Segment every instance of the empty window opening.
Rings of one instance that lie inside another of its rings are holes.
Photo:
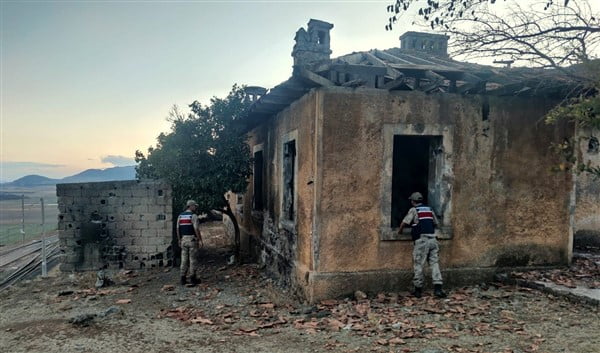
[[[258,151],[254,153],[254,160],[253,183],[253,188],[254,192],[253,197],[253,208],[256,210],[262,210],[263,208],[263,151]]]
[[[284,144],[283,157],[283,194],[282,213],[283,219],[293,221],[295,216],[294,202],[295,194],[295,171],[296,149],[295,140],[292,140]]]
[[[435,182],[441,172],[442,152],[442,136],[395,135],[393,145],[393,157],[391,211],[391,228],[399,227],[402,220],[412,206],[408,198],[414,192],[420,192],[424,198],[423,202],[433,208],[436,214],[440,216],[439,201],[440,196],[439,185]]]
[[[489,118],[490,108],[489,101],[486,96],[482,104],[482,110],[481,108],[482,116],[482,121],[487,121]]]
[[[326,44],[326,32],[324,31],[319,31],[317,32],[318,36],[318,44]]]
[[[598,139],[594,136],[591,136],[588,142],[588,150],[587,152],[591,154],[598,154],[600,150],[600,143]]]

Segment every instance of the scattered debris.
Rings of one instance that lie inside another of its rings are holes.
[[[86,314],[80,314],[73,317],[68,320],[68,322],[76,326],[84,327],[89,326],[96,316],[96,314],[88,313],[84,313]]]
[[[237,262],[236,261],[235,255],[231,255],[227,263],[229,265],[233,265]]]
[[[95,288],[102,288],[110,285],[114,283],[113,282],[106,274],[104,270],[99,270],[96,277]]]
[[[116,314],[122,314],[123,312],[124,311],[120,308],[115,306],[112,306],[98,314],[96,315],[100,317],[105,317]]]
[[[308,340],[316,344],[314,351],[355,352],[379,351],[384,352],[508,352],[498,335],[510,338],[511,342],[520,342],[518,346],[509,346],[515,352],[551,352],[550,346],[556,344],[556,338],[543,338],[540,323],[562,318],[561,326],[571,332],[587,308],[582,308],[536,290],[497,283],[453,289],[444,300],[434,299],[430,292],[418,300],[405,293],[375,293],[367,295],[358,290],[352,298],[324,300],[313,305],[299,303],[285,294],[271,281],[260,274],[256,265],[242,265],[222,268],[226,259],[204,267],[202,273],[206,281],[190,290],[173,285],[177,271],[165,274],[162,268],[147,274],[140,271],[138,284],[124,284],[120,281],[109,289],[86,288],[90,281],[82,281],[78,289],[60,291],[57,286],[48,293],[64,293],[48,300],[55,313],[62,316],[61,308],[68,312],[93,305],[102,308],[95,312],[73,316],[68,320],[74,328],[97,324],[103,328],[102,319],[115,316],[121,321],[147,325],[147,321],[155,318],[175,321],[190,332],[209,332],[215,335],[215,341],[235,345],[249,337],[265,337],[285,340],[290,337],[312,335]],[[579,271],[571,277],[564,268],[560,278],[588,279],[598,275]],[[122,319],[126,310],[145,312]],[[542,307],[551,309],[532,320]],[[158,326],[173,327],[174,323],[157,323]],[[21,331],[5,325],[1,330]],[[64,288],[72,287],[72,283],[61,283]],[[463,337],[469,337],[470,346],[464,343]],[[80,330],[84,335],[93,330]],[[576,309],[581,313],[569,315]],[[130,304],[125,310],[122,304]],[[424,342],[434,342],[431,346]],[[17,333],[4,333],[9,336]]]
[[[175,290],[175,286],[171,284],[166,284],[168,285],[164,285],[161,289],[161,290],[166,292],[169,291],[173,291]]]
[[[355,290],[354,296],[356,300],[364,300],[368,298],[368,296],[363,292],[359,290],[357,290],[356,292]]]

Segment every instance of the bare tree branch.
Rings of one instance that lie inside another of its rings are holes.
[[[600,13],[594,12],[589,0],[556,1],[552,0],[507,0],[500,2],[492,0],[397,0],[387,8],[393,14],[387,27],[391,29],[396,20],[411,7],[418,6],[417,24],[425,25],[444,32],[451,37],[450,47],[452,55],[467,58],[493,57],[504,60],[511,60],[518,64],[541,67],[552,67],[561,70],[567,66],[591,60],[598,56],[600,47]]]

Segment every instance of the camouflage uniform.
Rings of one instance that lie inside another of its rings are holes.
[[[424,278],[423,271],[425,264],[429,259],[429,264],[431,268],[433,285],[442,285],[442,278],[439,266],[439,247],[435,234],[421,233],[419,238],[415,240],[413,252],[413,258],[414,276],[413,283],[415,287],[419,288],[423,287]],[[403,223],[414,226],[418,224],[419,218],[417,208],[429,208],[420,204],[411,208],[406,216],[403,220]],[[431,212],[432,221],[437,227],[438,223],[435,214]]]
[[[192,200],[188,201],[186,210],[180,214],[177,220],[177,234],[180,240],[181,254],[181,264],[180,268],[181,284],[186,284],[186,275],[189,274],[192,284],[196,284],[196,274],[198,267],[199,243],[199,237],[201,237],[198,227],[198,217],[194,212],[197,204]]]
[[[184,278],[188,272],[191,277],[196,277],[196,272],[198,268],[198,258],[199,250],[198,241],[195,236],[186,235],[182,237],[181,244],[181,257],[180,276]]]

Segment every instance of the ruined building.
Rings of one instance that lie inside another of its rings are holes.
[[[64,254],[61,265],[61,271],[111,269],[136,269],[153,268],[172,265],[173,254],[172,249],[172,192],[170,186],[161,181],[139,181],[133,180],[87,183],[57,184],[57,190],[59,214],[58,229],[60,248]]]
[[[566,264],[570,261],[575,224],[597,230],[600,211],[598,198],[589,198],[587,208],[575,208],[576,195],[573,175],[550,171],[560,160],[548,147],[574,135],[575,127],[566,123],[548,126],[542,118],[576,83],[569,77],[550,70],[515,68],[497,68],[456,61],[447,55],[447,36],[413,32],[404,33],[397,48],[358,52],[331,59],[330,32],[334,25],[313,19],[295,35],[293,75],[288,80],[258,95],[246,120],[249,141],[254,159],[254,174],[245,195],[230,199],[241,220],[243,249],[256,254],[269,270],[311,300],[348,294],[357,289],[372,291],[409,289],[412,272],[412,242],[409,234],[397,234],[399,223],[409,207],[408,196],[415,191],[422,192],[443,224],[439,230],[441,265],[447,283],[455,285],[490,279],[498,268]]]

